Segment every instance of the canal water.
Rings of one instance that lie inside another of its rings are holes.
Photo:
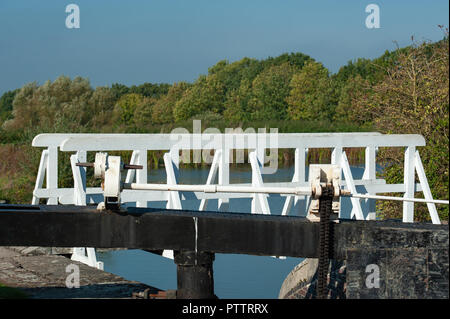
[[[220,298],[240,298],[255,299],[277,298],[283,281],[293,268],[303,260],[303,258],[293,258],[279,259],[272,257],[243,255],[237,254],[215,254],[215,260],[213,265],[215,289],[215,294]],[[176,266],[172,260],[158,255],[139,250],[118,250],[98,253],[97,258],[104,263],[104,270],[130,280],[138,281],[163,290],[176,289]],[[182,168],[180,171],[179,182],[183,184],[205,184],[209,172],[209,168],[188,169]],[[230,183],[251,183],[251,170],[247,167],[230,167]],[[263,175],[264,182],[278,182],[291,181],[294,171],[293,167],[279,168],[275,174]],[[250,213],[251,199],[231,199],[229,208],[230,212]],[[284,202],[284,197],[276,196],[269,196],[269,204],[272,214],[281,214]],[[158,169],[149,171],[148,178],[148,183],[166,183],[165,169]],[[354,179],[360,179],[363,174],[363,167],[351,167]],[[197,209],[200,202],[183,202],[183,209]],[[343,211],[348,211],[351,206],[350,201],[347,197],[341,201]],[[208,201],[207,210],[217,210],[217,200]],[[151,202],[151,207],[165,208],[166,202]]]

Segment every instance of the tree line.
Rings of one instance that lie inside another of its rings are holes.
[[[52,82],[48,81],[41,85],[30,83],[19,89],[6,92],[0,99],[0,124],[4,133],[22,132],[30,129],[42,131],[115,131],[119,130],[134,131],[154,130],[155,127],[195,119],[224,121],[229,124],[248,123],[254,121],[276,120],[285,121],[335,121],[344,122],[348,120],[347,110],[350,102],[350,92],[364,81],[374,83],[382,79],[397,52],[387,52],[379,59],[360,59],[350,62],[333,75],[319,62],[302,53],[292,53],[262,60],[247,58],[231,63],[225,60],[221,61],[209,68],[207,75],[200,75],[194,83],[182,82],[171,84],[159,84],[147,83],[130,87],[117,83],[107,87],[92,88],[88,79],[78,77],[71,79],[66,76],[61,76]]]

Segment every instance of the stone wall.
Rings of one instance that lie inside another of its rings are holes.
[[[120,298],[129,299],[133,298],[133,294],[148,291],[154,294],[159,292],[159,289],[134,281],[130,281],[116,275],[83,264],[58,255],[44,254],[39,254],[39,250],[30,251],[32,254],[27,254],[4,247],[0,247],[0,283],[8,288],[13,288],[21,293],[22,297],[37,299],[89,298]],[[78,267],[79,279],[79,288],[74,288],[67,287],[68,276],[73,272],[66,272],[69,265]],[[0,296],[2,288],[0,286]]]
[[[295,267],[293,271],[288,275],[283,284],[279,294],[279,299],[315,299],[316,297],[317,273],[318,259],[314,258],[306,258],[305,260]],[[330,265],[327,283],[329,291],[328,296],[329,299],[346,299],[346,266],[345,261],[339,261],[331,260]]]
[[[329,298],[368,299],[449,299],[449,230],[448,225],[434,225],[427,223],[404,223],[397,221],[375,221],[369,222],[342,221],[334,226],[334,239],[333,243],[334,255],[337,259],[331,262],[328,282]],[[315,290],[317,271],[317,259],[306,259],[287,276],[280,291],[279,298],[298,299],[315,298]]]

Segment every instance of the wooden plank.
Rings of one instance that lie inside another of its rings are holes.
[[[156,250],[170,249],[180,251],[200,251],[222,253],[231,253],[274,256],[284,256],[318,258],[319,224],[310,222],[304,217],[208,212],[183,211],[142,208],[129,208],[121,213],[105,212],[98,212],[95,208],[89,207],[52,205],[48,206],[18,205],[0,205],[0,246],[86,247],[109,248],[122,248]],[[436,225],[429,223],[403,223],[399,221],[368,221],[340,220],[337,224],[331,223],[334,242],[333,257],[344,258],[346,250],[355,247],[409,248],[418,247],[448,247],[448,225]],[[421,240],[411,241],[410,233],[420,234]]]
[[[129,208],[127,213],[98,212],[94,209],[86,207],[65,207],[59,206],[60,210],[44,208],[42,210],[23,207],[16,209],[0,209],[0,246],[86,247],[107,248],[121,248],[159,250],[165,249],[189,251],[204,251],[276,256],[317,257],[316,245],[319,236],[318,225],[300,217],[295,217],[212,212],[198,212],[141,208]],[[195,225],[195,217],[197,221],[197,229]]]

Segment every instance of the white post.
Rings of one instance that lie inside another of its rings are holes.
[[[167,178],[167,184],[171,185],[175,185],[178,183],[179,155],[179,148],[172,148],[169,153],[164,153],[164,160]],[[168,191],[168,201],[166,207],[168,209],[182,209],[181,199],[178,191]],[[174,255],[173,250],[163,250],[162,256],[170,259],[174,259]]]
[[[342,147],[335,147],[332,152],[331,157],[331,164],[338,165],[341,161],[341,159],[343,151]]]
[[[374,147],[369,146],[365,148],[365,168],[364,173],[362,179],[365,180],[376,180],[376,151]],[[368,211],[366,216],[366,220],[376,220],[376,201],[372,199],[366,199],[366,203],[368,207]],[[367,193],[370,195],[376,195],[376,193]]]
[[[146,184],[147,182],[147,150],[143,149],[145,150],[139,150],[138,153],[138,165],[142,165],[143,169],[138,169],[136,173],[136,183],[142,184]],[[136,202],[136,207],[147,207],[147,201],[143,200]]]
[[[252,208],[251,213],[259,213],[271,215],[270,210],[267,198],[269,196],[266,194],[254,193],[252,201]],[[263,187],[263,180],[260,171],[262,165],[257,156],[255,152],[250,152],[249,157],[252,168],[252,186],[257,187]]]
[[[136,170],[134,169],[129,169],[127,172],[127,173],[125,181],[127,183],[132,183],[134,180],[136,173],[135,175]],[[132,155],[129,163],[133,165],[138,163],[139,151],[136,150],[132,152]]]
[[[86,205],[86,178],[85,174],[84,167],[79,167],[75,164],[79,162],[77,155],[71,155],[70,159],[74,182],[74,201],[75,205],[79,205],[84,206]]]
[[[415,178],[414,160],[415,154],[415,146],[408,146],[405,151],[404,166],[404,183],[405,189],[404,198],[414,198]],[[403,222],[414,222],[414,203],[405,201],[403,204]]]
[[[179,149],[174,149],[167,153],[164,154],[164,160],[167,177],[167,184],[172,185],[177,184],[177,175],[176,171],[178,168],[178,164],[179,154],[178,156]],[[169,191],[168,194],[168,201],[166,207],[168,209],[182,209],[182,206],[179,193],[178,191]]]
[[[220,162],[219,167],[218,184],[221,185],[229,185],[229,165],[230,149],[224,147],[221,151]],[[229,210],[229,199],[227,198],[219,198],[218,201],[218,210],[221,211],[225,211],[225,212]]]
[[[343,151],[342,147],[335,147],[332,152],[331,157],[331,164],[335,165],[339,165],[341,168],[341,174],[339,175],[342,175],[342,167],[341,163],[343,160]],[[343,199],[339,198],[339,203],[340,207],[342,207],[342,200]],[[337,217],[341,218],[341,209],[339,211],[339,216]],[[352,209],[352,211],[352,217],[354,214]]]
[[[46,181],[46,189],[56,190],[58,187],[58,150],[57,146],[52,146],[48,148],[48,155]],[[58,196],[54,195],[49,197],[47,201],[47,205],[54,205],[58,204]]]
[[[82,184],[80,188],[82,192],[80,193],[82,197],[80,202],[85,203],[82,205],[86,205],[87,200],[86,195],[86,187],[87,189],[86,180],[86,167],[77,167],[79,170],[80,175]],[[79,151],[76,153],[77,161],[80,162],[87,162],[87,152],[85,151]]]
[[[308,153],[309,149],[305,147],[304,151],[303,168],[304,168],[303,173],[303,178],[301,174],[299,175],[300,181],[307,181],[306,173],[308,157]],[[305,196],[304,203],[304,211],[306,215],[307,213],[309,204],[311,200],[311,196]],[[302,173],[302,170],[300,170],[300,173]]]
[[[295,154],[294,159],[295,157],[294,168],[294,174],[291,182],[306,182],[306,159],[307,149],[302,147],[295,149]],[[282,215],[288,215],[291,209],[293,204],[295,208],[300,196],[286,196],[284,207],[283,205]],[[306,196],[305,199],[306,202]]]
[[[76,166],[76,163],[81,162],[86,162],[87,158],[87,154],[86,151],[78,151],[75,155],[71,155],[70,160],[73,174],[74,182],[74,195],[75,205],[86,206],[86,168]],[[104,267],[103,262],[97,261],[95,248],[89,247],[74,247],[72,253],[71,260],[75,260],[96,268],[103,270]]]

